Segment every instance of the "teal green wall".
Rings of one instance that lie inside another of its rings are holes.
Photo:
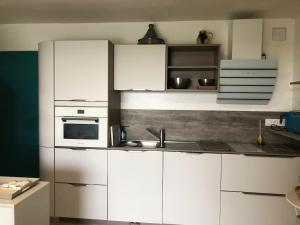
[[[29,51],[27,52],[0,52],[0,138],[0,176],[23,176],[38,177],[39,168],[38,141],[38,52]]]

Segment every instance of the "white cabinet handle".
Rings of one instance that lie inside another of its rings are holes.
[[[285,194],[278,194],[266,193],[252,192],[241,192],[242,194],[247,195],[252,195],[267,196],[281,197],[285,197]]]
[[[76,147],[72,148],[68,148],[74,151],[88,151],[86,150],[88,149],[79,147]]]
[[[73,183],[67,183],[70,185],[74,187],[86,187],[89,185],[85,184]]]
[[[88,101],[85,99],[72,99],[69,101]]]
[[[147,151],[139,150],[126,150],[127,152],[132,153],[143,153]]]

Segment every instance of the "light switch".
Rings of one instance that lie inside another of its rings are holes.
[[[272,28],[272,41],[286,41],[286,35],[287,29],[283,27],[274,27],[276,28]]]

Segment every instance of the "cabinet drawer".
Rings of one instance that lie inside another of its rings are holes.
[[[289,158],[267,157],[262,157],[238,155],[222,155],[222,177],[221,190],[233,191],[254,192],[264,193],[285,194],[295,186],[296,186],[299,178],[300,170],[300,158]]]
[[[94,184],[98,184],[107,185],[107,150],[97,150],[93,149],[81,150],[75,150],[64,148],[55,148],[55,182],[71,183]]]
[[[287,203],[284,196],[273,196],[261,195],[245,194],[238,192],[221,192],[221,219],[220,224],[223,225],[275,225],[295,225],[295,216],[293,208]]]
[[[94,185],[80,186],[75,186],[70,184],[56,183],[55,186],[55,216],[57,217],[78,218],[103,220],[107,220],[107,187],[103,186]]]

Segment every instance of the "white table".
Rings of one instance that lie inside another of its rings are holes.
[[[50,187],[49,182],[38,182],[38,184],[33,187],[22,194],[11,200],[6,200],[0,199],[0,225],[49,225],[50,207]]]

